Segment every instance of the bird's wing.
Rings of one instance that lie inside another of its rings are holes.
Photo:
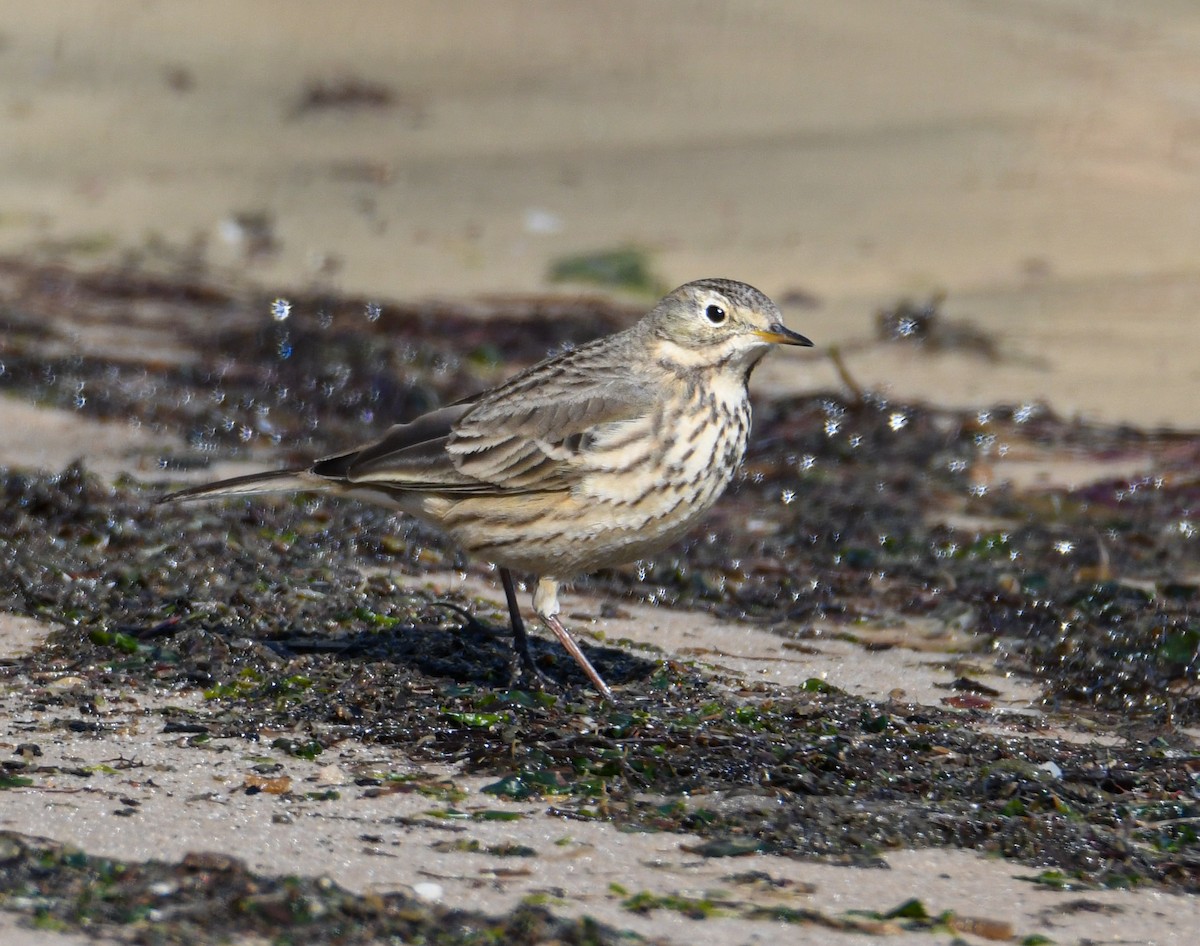
[[[380,440],[348,452],[323,458],[312,465],[310,473],[341,483],[377,483],[402,489],[471,490],[477,482],[459,473],[446,452],[446,445],[454,425],[472,406],[473,398],[428,412],[408,423],[394,425]]]
[[[535,367],[473,400],[444,408],[409,424],[396,427],[380,442],[354,455],[333,459],[339,466],[338,474],[351,482],[441,492],[488,494],[569,489],[581,474],[577,458],[604,428],[643,417],[654,405],[644,384],[633,383],[624,367],[604,370],[560,372],[548,369],[553,362]]]

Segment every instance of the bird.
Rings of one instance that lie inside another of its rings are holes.
[[[516,652],[526,673],[543,679],[531,656],[512,571],[535,575],[532,608],[607,701],[614,702],[613,692],[560,621],[559,584],[582,574],[648,557],[682,538],[726,490],[744,458],[751,424],[749,376],[765,354],[777,345],[811,347],[811,340],[785,326],[778,306],[757,288],[731,279],[707,278],[680,285],[633,326],[548,357],[494,387],[391,427],[377,440],[301,467],[251,474],[185,488],[162,497],[160,502],[310,490],[348,495],[398,509],[443,531],[464,553],[497,565],[506,597]]]

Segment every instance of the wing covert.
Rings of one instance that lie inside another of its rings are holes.
[[[644,388],[622,380],[569,387],[551,382],[536,389],[482,399],[456,424],[445,447],[459,473],[505,490],[567,490],[582,476],[579,458],[602,428],[640,418],[652,408],[652,401]]]

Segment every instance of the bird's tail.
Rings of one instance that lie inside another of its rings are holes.
[[[313,475],[303,468],[245,475],[190,487],[167,494],[157,499],[160,503],[201,499],[219,498],[243,495],[290,492],[309,490],[321,490],[332,485],[332,481]]]

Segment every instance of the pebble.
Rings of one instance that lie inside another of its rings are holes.
[[[443,899],[445,891],[442,885],[432,882],[422,882],[414,885],[413,891],[417,898],[423,901],[432,903],[439,902]]]

